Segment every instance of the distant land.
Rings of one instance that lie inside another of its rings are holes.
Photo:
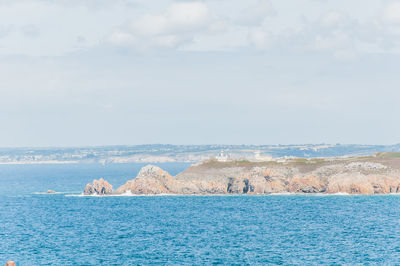
[[[215,157],[224,157],[232,159],[245,159],[251,161],[265,161],[269,158],[300,157],[306,158],[325,157],[354,156],[365,156],[374,154],[380,152],[400,152],[400,144],[390,145],[320,144],[278,145],[180,145],[153,144],[149,145],[121,146],[113,146],[50,148],[0,148],[0,164],[37,164],[44,163],[48,164],[67,163],[100,163],[104,164],[113,163],[144,163],[177,162],[200,162]]]

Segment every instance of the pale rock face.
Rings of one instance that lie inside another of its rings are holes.
[[[330,193],[345,192],[351,194],[377,194],[400,193],[400,179],[393,176],[374,175],[352,174],[343,174],[332,177],[328,186],[327,192]]]
[[[102,178],[99,180],[93,180],[93,183],[91,184],[87,184],[84,190],[84,194],[87,195],[106,195],[111,194],[113,193],[113,189],[112,185]]]
[[[300,193],[322,193],[326,191],[326,182],[322,179],[313,175],[310,175],[306,176],[297,176],[293,177],[288,186],[288,188],[289,192]]]
[[[180,184],[173,179],[171,175],[167,172],[156,166],[149,165],[142,168],[136,178],[127,182],[116,190],[116,193],[125,193],[126,191],[130,191],[134,194],[155,194],[174,193],[179,190]]]
[[[275,170],[261,167],[254,167],[250,172],[242,174],[240,177],[234,180],[231,180],[230,193],[251,194],[258,194],[275,193],[286,192],[284,182],[286,178],[285,176],[282,177],[280,172]]]
[[[339,174],[331,177],[327,188],[327,193],[337,193],[342,192],[352,194],[374,194],[374,190],[373,187],[369,181],[367,176],[359,173],[345,173]]]
[[[194,182],[195,188],[190,192],[186,194],[194,194],[192,193],[199,194],[227,194],[226,189],[227,185],[223,182],[213,181],[196,181]]]

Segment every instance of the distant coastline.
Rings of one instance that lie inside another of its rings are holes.
[[[0,165],[24,165],[45,164],[77,164],[81,162],[77,161],[61,161],[51,160],[49,161],[18,161],[4,162],[0,162]]]
[[[243,159],[251,161],[263,161],[267,158],[276,158],[298,157],[305,158],[328,157],[353,156],[368,156],[380,152],[400,152],[400,144],[388,145],[325,144],[320,144],[278,145],[177,145],[159,144],[128,146],[73,147],[35,148],[0,148],[0,164],[44,164],[99,163],[103,164],[118,163],[153,163],[176,162],[188,162],[192,163],[204,161],[214,157],[225,157],[231,159],[238,160]]]

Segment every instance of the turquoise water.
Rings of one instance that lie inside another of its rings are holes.
[[[46,195],[31,193],[52,189],[68,192],[81,191],[84,185],[93,179],[102,176],[118,186],[136,174],[142,165],[84,165],[0,166],[0,265],[10,258],[22,265],[124,265],[147,264],[325,264],[400,264],[400,197],[396,196],[198,196],[124,197],[68,197],[64,194]],[[163,168],[174,174],[186,168],[187,164],[163,164]]]

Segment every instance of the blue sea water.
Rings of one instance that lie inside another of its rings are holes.
[[[189,264],[203,265],[216,264],[255,264],[400,264],[400,197],[396,196],[186,196],[128,197],[70,197],[65,195],[81,192],[84,186],[94,178],[104,177],[117,187],[136,175],[142,164],[105,165],[90,164],[84,165],[0,165],[0,265],[9,260],[15,260],[18,265],[117,265],[162,264],[176,265]],[[160,166],[175,175],[189,165],[169,163]],[[50,195],[33,193],[52,189],[69,193]]]

